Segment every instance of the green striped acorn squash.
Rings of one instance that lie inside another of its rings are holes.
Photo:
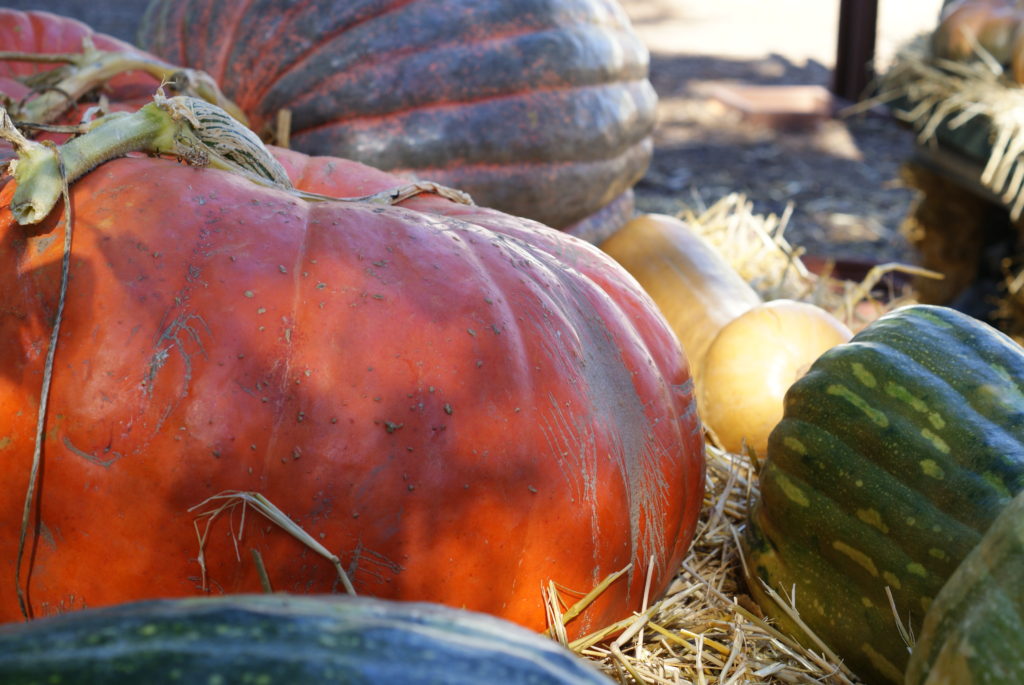
[[[100,683],[106,685],[184,683],[284,685],[376,682],[468,684],[473,683],[590,685],[610,682],[595,667],[551,640],[509,622],[487,615],[430,604],[341,596],[295,596],[279,594],[152,600],[77,611],[24,623],[0,624],[0,681],[6,685]]]
[[[870,683],[901,682],[908,655],[885,590],[889,588],[901,620],[917,633],[931,601],[1024,482],[1024,350],[1006,336],[979,321],[948,308],[919,305],[900,309],[884,316],[846,343],[826,352],[786,394],[784,417],[770,436],[767,461],[760,476],[761,492],[742,540],[750,590],[763,609],[787,631],[807,641],[807,637],[764,590],[763,583],[787,597],[794,593],[801,620],[858,675]]]
[[[924,620],[923,629],[913,649],[906,673],[906,685],[1002,685],[1010,683],[1024,683],[1024,493],[1020,493],[1002,512],[984,536],[939,592]]]

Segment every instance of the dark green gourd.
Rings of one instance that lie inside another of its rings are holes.
[[[801,631],[765,593],[762,582],[788,598],[794,589],[799,616],[854,672],[870,683],[901,682],[909,651],[901,637],[886,591],[888,587],[902,622],[919,635],[923,617],[941,587],[980,540],[999,513],[1024,485],[1024,350],[999,331],[949,308],[915,305],[895,311],[821,357],[787,394],[784,416],[769,440],[768,458],[761,475],[761,494],[743,538],[750,590],[769,614],[798,636]]]
[[[105,685],[130,684],[200,683],[282,685],[346,683],[407,683],[596,684],[609,682],[596,668],[549,639],[495,617],[436,605],[339,596],[230,595],[215,597],[148,601],[74,612],[30,622],[0,625],[0,681],[6,685],[100,683]]]
[[[1001,685],[1024,682],[1024,493],[1020,493],[1003,511],[982,539],[940,591],[925,618],[922,631],[914,647],[906,673],[906,685]]]

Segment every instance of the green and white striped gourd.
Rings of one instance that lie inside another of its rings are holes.
[[[448,608],[440,605],[343,596],[231,595],[212,597],[146,601],[78,611],[24,623],[0,625],[0,681],[6,685],[101,683],[105,685],[232,684],[279,685],[353,683],[393,683],[597,685],[610,682],[592,665],[551,640],[509,622],[488,615]]]
[[[785,597],[794,595],[801,620],[860,677],[870,683],[901,682],[909,651],[899,631],[892,607],[916,634],[935,595],[1016,493],[1024,489],[1024,350],[1008,337],[977,320],[947,308],[921,305],[903,308],[884,316],[849,341],[825,353],[786,395],[784,417],[770,436],[767,461],[760,477],[761,493],[743,537],[749,589],[765,611],[793,635],[807,637],[765,591],[763,583]]]

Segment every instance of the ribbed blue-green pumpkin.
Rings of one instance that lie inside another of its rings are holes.
[[[270,594],[266,595],[231,595],[145,601],[71,612],[26,623],[0,625],[0,681],[6,685],[65,684],[141,685],[198,684],[276,685],[378,683],[435,683],[449,685],[496,683],[507,685],[599,685],[610,682],[596,667],[548,638],[496,617],[430,603],[392,601],[363,597]]]

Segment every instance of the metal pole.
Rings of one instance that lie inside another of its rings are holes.
[[[855,102],[863,98],[874,76],[872,64],[874,58],[877,24],[877,12],[878,0],[841,0],[835,69],[833,75],[832,92],[840,97]]]

